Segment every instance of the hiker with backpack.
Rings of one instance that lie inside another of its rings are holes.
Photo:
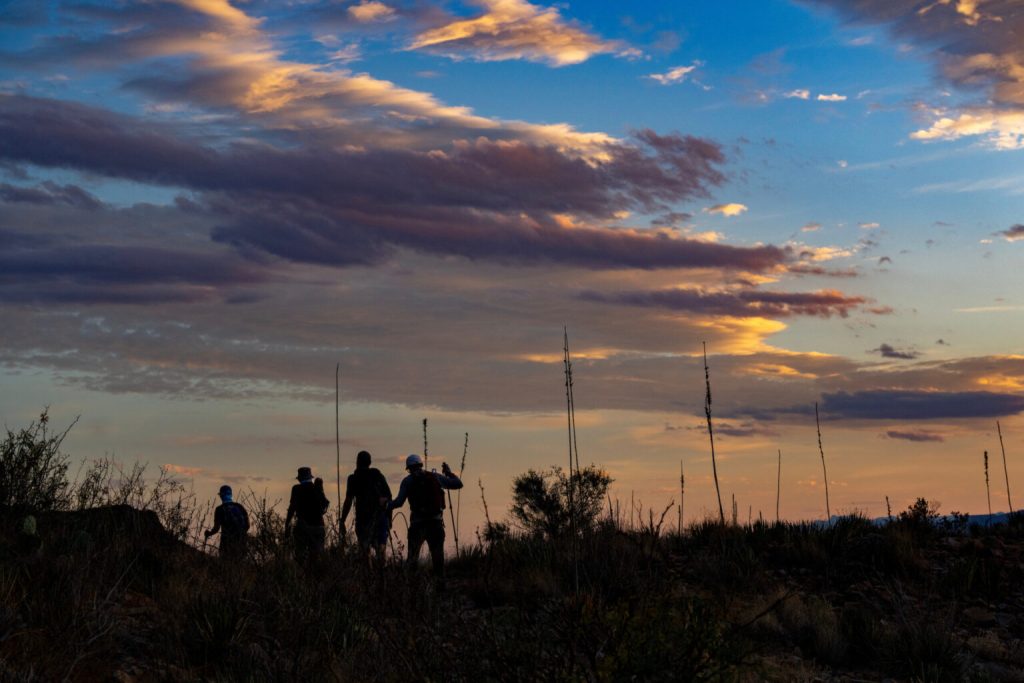
[[[355,507],[355,530],[360,553],[364,558],[368,558],[372,548],[378,560],[382,564],[390,528],[390,515],[384,507],[392,497],[391,490],[385,477],[378,469],[370,467],[372,459],[371,454],[364,450],[357,454],[355,471],[348,477],[345,497],[340,520],[342,530],[354,501]]]
[[[323,551],[326,538],[326,530],[323,516],[330,504],[323,490],[323,482],[318,477],[315,481],[310,467],[299,467],[296,479],[300,482],[292,487],[285,523],[284,532],[286,538],[291,536],[293,540],[295,557],[299,564],[308,566],[317,561]],[[292,534],[292,521],[294,517],[296,521]]]
[[[223,503],[214,510],[214,528],[205,531],[205,538],[221,533],[220,548],[220,556],[235,559],[245,557],[247,547],[248,533],[250,526],[248,514],[242,505],[233,501],[233,493],[231,487],[227,485],[222,485],[219,490],[218,495]]]
[[[386,508],[389,512],[403,506],[408,498],[411,511],[408,532],[408,562],[411,569],[418,563],[422,544],[426,542],[430,551],[435,578],[443,578],[445,532],[443,514],[445,507],[444,489],[461,489],[463,484],[446,463],[442,463],[442,473],[424,471],[422,457],[411,453],[406,460],[406,468],[410,473],[402,480],[397,498],[387,504]]]

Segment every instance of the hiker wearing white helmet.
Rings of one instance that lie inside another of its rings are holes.
[[[411,510],[408,534],[408,560],[410,567],[414,567],[418,562],[423,542],[427,543],[431,556],[435,578],[443,577],[445,532],[443,516],[445,505],[444,489],[461,489],[463,484],[446,463],[442,463],[442,473],[424,471],[423,458],[417,454],[410,454],[406,459],[406,468],[410,473],[402,480],[397,497],[386,506],[389,511],[402,507],[408,498]]]

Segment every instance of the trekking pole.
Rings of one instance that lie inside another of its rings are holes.
[[[345,533],[341,520],[340,512],[342,505],[341,497],[340,452],[340,396],[339,385],[340,363],[336,363],[336,368],[336,460],[337,504],[339,536],[339,544],[343,544]]]
[[[450,490],[446,490],[447,494],[449,511],[452,523],[452,527],[455,547],[457,557],[460,557],[460,550],[459,545],[458,532],[455,520],[455,511],[452,502],[452,498]]]

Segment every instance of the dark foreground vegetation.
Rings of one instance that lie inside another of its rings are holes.
[[[150,484],[100,463],[76,479],[58,466],[36,479],[43,485],[25,495],[25,482],[39,469],[0,479],[0,681],[253,681],[704,680],[848,680],[991,681],[1024,680],[1024,523],[1018,518],[991,528],[967,528],[960,520],[940,521],[924,500],[881,528],[859,517],[842,518],[828,527],[804,524],[694,525],[681,534],[661,528],[654,514],[641,526],[607,512],[579,530],[575,545],[561,527],[516,535],[495,523],[449,564],[448,581],[439,587],[426,572],[409,575],[399,561],[371,570],[336,542],[320,566],[309,572],[296,566],[281,538],[280,518],[264,505],[249,501],[254,523],[250,560],[229,565],[190,544],[196,507],[186,492],[160,477]],[[60,443],[42,424],[25,439],[37,449],[19,453],[8,435],[3,471]]]

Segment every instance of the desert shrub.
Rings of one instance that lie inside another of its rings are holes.
[[[720,615],[705,602],[694,598],[680,600],[658,599],[635,604],[624,602],[612,605],[590,605],[583,611],[581,628],[588,634],[583,640],[584,647],[590,646],[588,654],[598,680],[690,681],[707,680],[722,680],[740,657],[739,643],[734,639],[727,638]]]
[[[955,625],[951,618],[937,618],[933,615],[916,613],[905,613],[900,616],[898,632],[891,645],[891,657],[897,669],[914,680],[940,683],[961,681],[966,679],[968,667],[962,648],[955,635]]]
[[[62,432],[55,432],[50,429],[48,411],[44,410],[38,419],[26,427],[16,431],[6,430],[6,436],[0,446],[0,506],[28,508],[34,510],[49,510],[66,509],[70,503],[70,488],[67,477],[69,457],[60,450],[64,440],[74,423]]]
[[[938,511],[938,505],[923,498],[919,498],[904,511],[900,512],[894,523],[898,526],[905,528],[918,539],[928,538],[934,535],[937,529]]]
[[[539,472],[532,469],[516,478],[513,483],[513,499],[510,511],[513,517],[526,531],[551,537],[562,535],[568,530],[574,518],[578,530],[592,528],[599,514],[609,486],[613,481],[607,473],[591,464],[569,476],[559,467]],[[570,493],[573,502],[570,507]]]

